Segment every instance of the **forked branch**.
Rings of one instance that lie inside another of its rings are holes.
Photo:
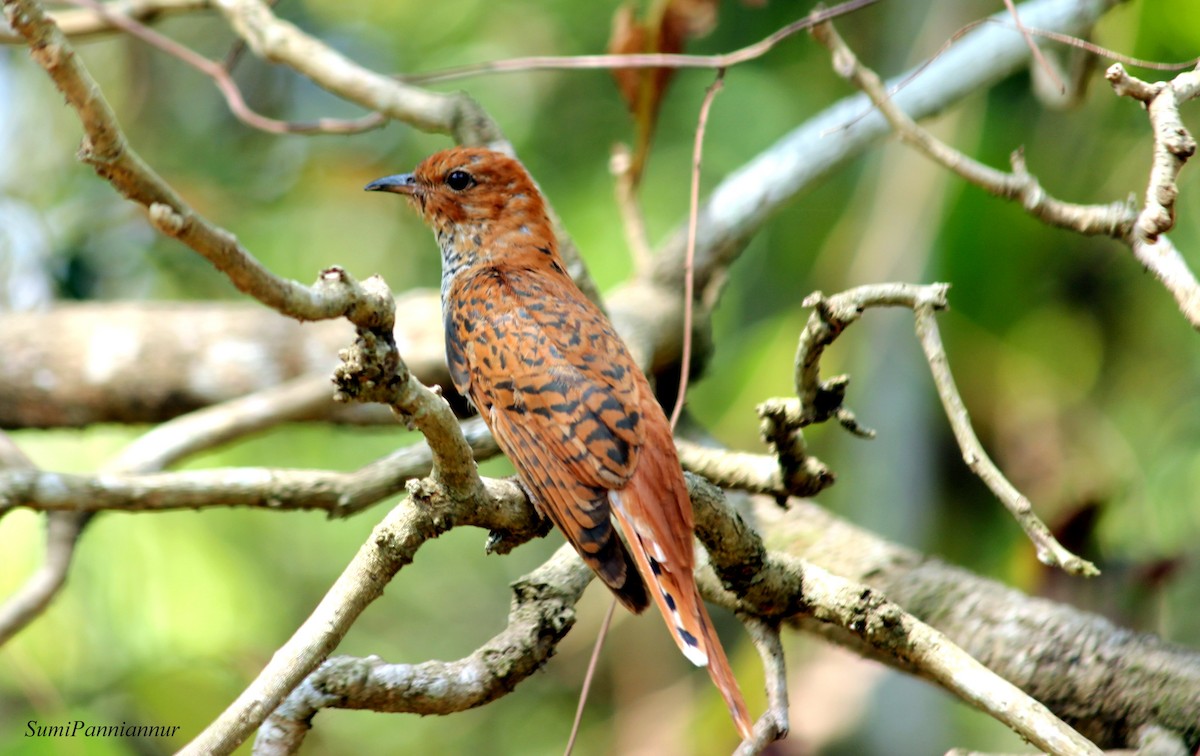
[[[1124,201],[1101,205],[1084,205],[1061,201],[1049,195],[1027,168],[1020,150],[1013,152],[1011,174],[982,164],[932,136],[900,108],[877,75],[862,64],[829,23],[814,28],[813,36],[831,50],[835,70],[863,90],[901,140],[971,183],[999,197],[1020,202],[1027,212],[1048,224],[1087,235],[1106,235],[1127,245],[1140,263],[1153,273],[1175,299],[1180,310],[1194,329],[1200,330],[1200,283],[1165,233],[1174,226],[1174,206],[1178,191],[1176,179],[1185,162],[1194,154],[1197,145],[1179,118],[1179,105],[1200,93],[1200,70],[1185,72],[1171,81],[1149,84],[1127,74],[1119,62],[1111,66],[1106,75],[1118,93],[1133,97],[1146,104],[1152,126],[1154,159],[1144,205],[1140,211]]]
[[[870,307],[903,306],[913,310],[918,338],[922,346],[946,414],[968,467],[992,490],[1014,517],[1035,546],[1039,560],[1048,565],[1057,566],[1072,574],[1087,576],[1098,574],[1097,567],[1064,548],[1035,513],[1029,500],[1013,486],[990,459],[972,428],[968,414],[954,382],[936,324],[935,312],[948,308],[946,284],[919,285],[891,283],[858,287],[829,297],[817,292],[804,300],[814,311],[800,337],[795,362],[796,400],[772,400],[765,404],[781,437],[789,427],[796,435],[806,425],[836,417],[844,425],[851,421],[853,430],[858,424],[842,405],[847,379],[843,376],[821,382],[819,364],[825,348]]]

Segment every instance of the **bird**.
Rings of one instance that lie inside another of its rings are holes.
[[[441,297],[448,368],[455,388],[472,403],[515,468],[522,486],[537,510],[558,528],[585,562],[629,611],[640,614],[653,600],[683,655],[696,666],[706,666],[743,740],[754,736],[746,703],[694,580],[693,513],[670,425],[647,380],[604,312],[582,293],[566,270],[541,192],[518,159],[485,148],[455,147],[428,156],[410,173],[387,176],[366,185],[365,190],[402,194],[435,234],[442,258]]]

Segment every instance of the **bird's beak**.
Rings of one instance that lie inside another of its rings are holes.
[[[365,187],[365,191],[379,191],[395,193],[407,195],[412,195],[416,193],[417,185],[413,174],[399,174],[385,177],[372,182]]]

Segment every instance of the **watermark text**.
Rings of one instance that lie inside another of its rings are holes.
[[[55,724],[44,723],[37,720],[29,720],[23,737],[85,737],[172,737],[180,730],[180,726],[140,725],[125,723],[104,725],[92,724],[77,719]]]

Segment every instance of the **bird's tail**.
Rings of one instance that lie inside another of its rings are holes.
[[[725,701],[742,739],[753,738],[752,721],[738,684],[695,583],[691,509],[684,481],[676,461],[673,476],[670,465],[657,465],[644,448],[638,471],[625,489],[611,492],[613,511],[629,543],[633,557],[672,635],[683,654],[697,666],[707,666],[709,674]],[[687,522],[670,526],[660,520],[683,516]],[[684,533],[683,538],[668,536],[660,538],[657,534],[675,534]]]

